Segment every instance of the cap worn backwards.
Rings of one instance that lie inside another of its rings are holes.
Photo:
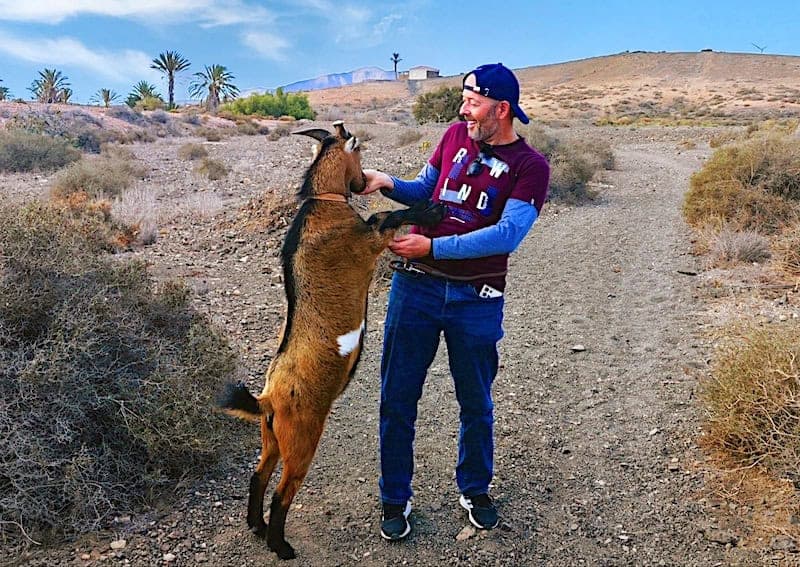
[[[481,65],[464,76],[463,88],[496,100],[509,102],[514,115],[524,124],[529,123],[529,119],[519,106],[519,84],[513,72],[501,63]],[[466,81],[471,74],[475,79],[475,85],[467,85]]]

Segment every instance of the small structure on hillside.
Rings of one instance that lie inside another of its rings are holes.
[[[439,77],[439,69],[427,66],[417,66],[409,69],[407,79],[410,80],[422,80]]]

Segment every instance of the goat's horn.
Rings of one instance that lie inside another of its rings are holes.
[[[339,137],[344,140],[350,139],[351,135],[346,129],[342,120],[336,120],[333,124],[337,132]]]
[[[311,128],[309,129],[292,132],[292,134],[305,135],[313,138],[320,142],[332,134],[328,131],[320,128]]]

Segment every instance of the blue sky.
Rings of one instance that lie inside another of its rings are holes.
[[[400,70],[419,65],[437,67],[443,76],[463,73],[482,63],[500,61],[513,68],[555,63],[632,50],[663,51],[697,51],[706,47],[719,51],[759,53],[753,42],[772,54],[800,55],[800,3],[795,1],[730,1],[674,0],[663,2],[502,0],[493,2],[481,1],[411,0],[392,2],[353,0],[0,0],[0,78],[14,97],[30,99],[29,86],[42,68],[58,68],[70,79],[74,102],[87,102],[99,88],[111,88],[124,97],[140,79],[154,83],[166,97],[166,81],[149,66],[151,60],[166,49],[178,51],[192,62],[191,68],[177,77],[176,100],[186,100],[191,74],[210,64],[224,64],[235,77],[235,84],[242,90],[269,88],[329,73],[345,72],[369,65],[392,70],[391,53],[400,52]]]

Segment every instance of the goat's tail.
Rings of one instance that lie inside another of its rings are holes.
[[[251,421],[256,421],[265,415],[270,415],[272,411],[271,405],[265,397],[260,398],[254,397],[243,383],[241,382],[235,384],[231,383],[227,383],[223,391],[217,401],[218,406],[227,413],[234,416]]]

